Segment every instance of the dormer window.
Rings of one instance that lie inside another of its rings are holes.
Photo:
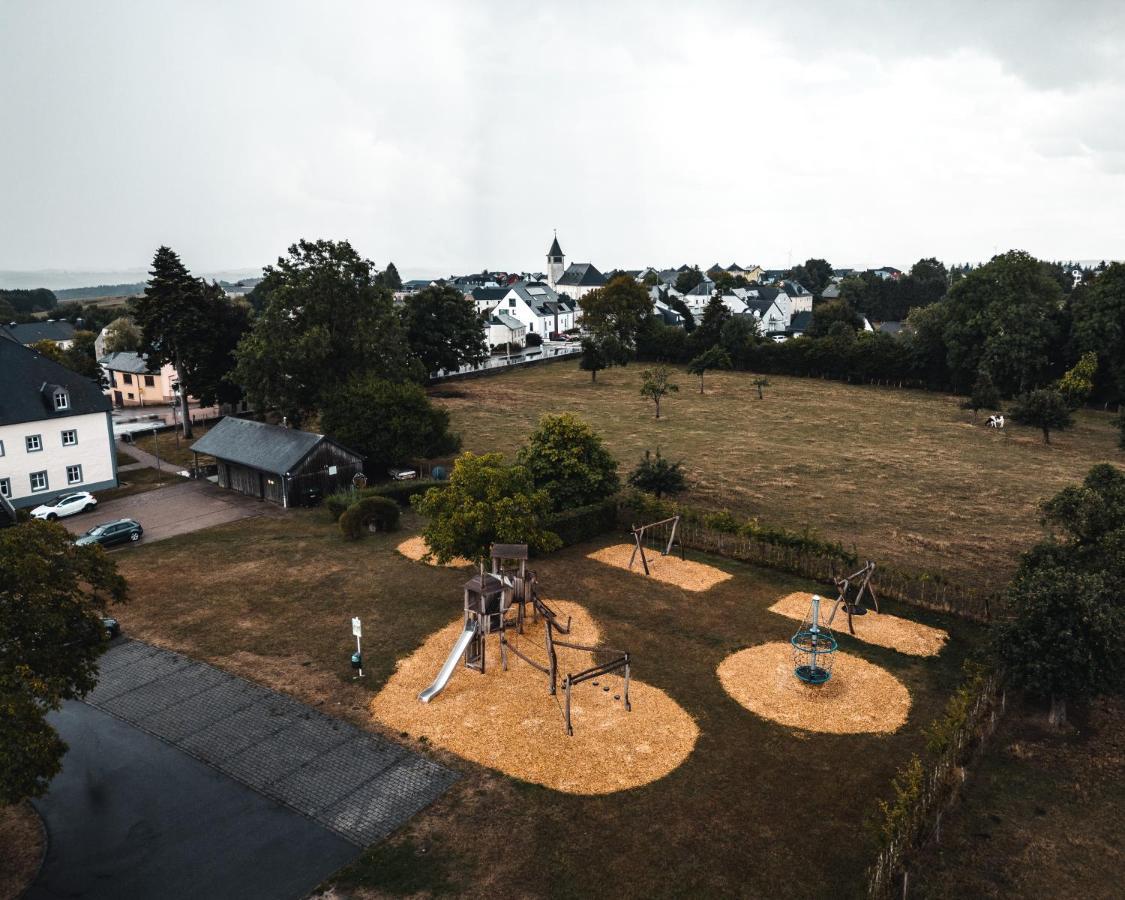
[[[68,393],[64,390],[56,390],[53,395],[54,408],[57,412],[69,409],[69,400]]]

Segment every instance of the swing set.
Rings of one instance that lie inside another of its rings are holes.
[[[661,557],[671,555],[674,546],[678,546],[681,561],[684,557],[684,550],[678,534],[679,530],[680,516],[676,516],[639,526],[633,525],[631,531],[635,544],[628,566],[631,571],[638,555],[645,574],[650,576],[650,571],[646,549],[651,552],[658,552]]]
[[[875,561],[868,560],[860,570],[842,578],[834,577],[834,581],[838,590],[838,596],[827,622],[829,628],[841,607],[847,613],[849,633],[855,635],[853,617],[867,614],[869,610],[863,603],[865,593],[869,595],[875,613],[880,612],[875,587],[871,580],[876,567]],[[854,588],[854,599],[850,596]]]

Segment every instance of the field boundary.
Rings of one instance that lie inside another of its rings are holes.
[[[866,897],[870,900],[885,900],[898,895],[901,879],[901,896],[907,897],[909,888],[909,856],[932,840],[939,840],[943,812],[956,801],[961,787],[967,779],[967,768],[981,753],[1005,712],[1007,698],[1002,673],[993,673],[984,680],[956,730],[939,756],[924,768],[915,756],[913,772],[901,773],[894,784],[899,799],[893,804],[892,815],[885,829],[886,843],[867,872]]]

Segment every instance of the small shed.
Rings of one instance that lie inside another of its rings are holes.
[[[191,447],[193,453],[210,455],[216,459],[218,484],[223,487],[287,507],[302,505],[312,496],[319,498],[351,484],[353,476],[362,471],[364,457],[323,435],[227,416]]]

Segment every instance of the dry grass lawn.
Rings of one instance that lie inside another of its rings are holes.
[[[680,392],[665,399],[660,420],[654,419],[652,402],[639,397],[641,364],[600,373],[596,384],[571,361],[436,387],[433,394],[450,412],[467,450],[515,452],[543,413],[574,412],[602,433],[627,473],[647,448],[684,462],[692,484],[685,502],[760,517],[763,521],[801,528],[806,525],[884,564],[1001,584],[1013,568],[1016,554],[1039,538],[1036,503],[1083,476],[1098,461],[1122,461],[1111,413],[1079,412],[1074,430],[1055,435],[1047,447],[1036,430],[1011,424],[1005,432],[992,431],[957,406],[960,398],[941,394],[775,376],[760,402],[749,373],[709,372],[704,396],[698,393],[698,379],[679,371]]]
[[[0,900],[11,900],[22,895],[37,873],[46,848],[40,818],[28,802],[7,806],[0,806]]]

